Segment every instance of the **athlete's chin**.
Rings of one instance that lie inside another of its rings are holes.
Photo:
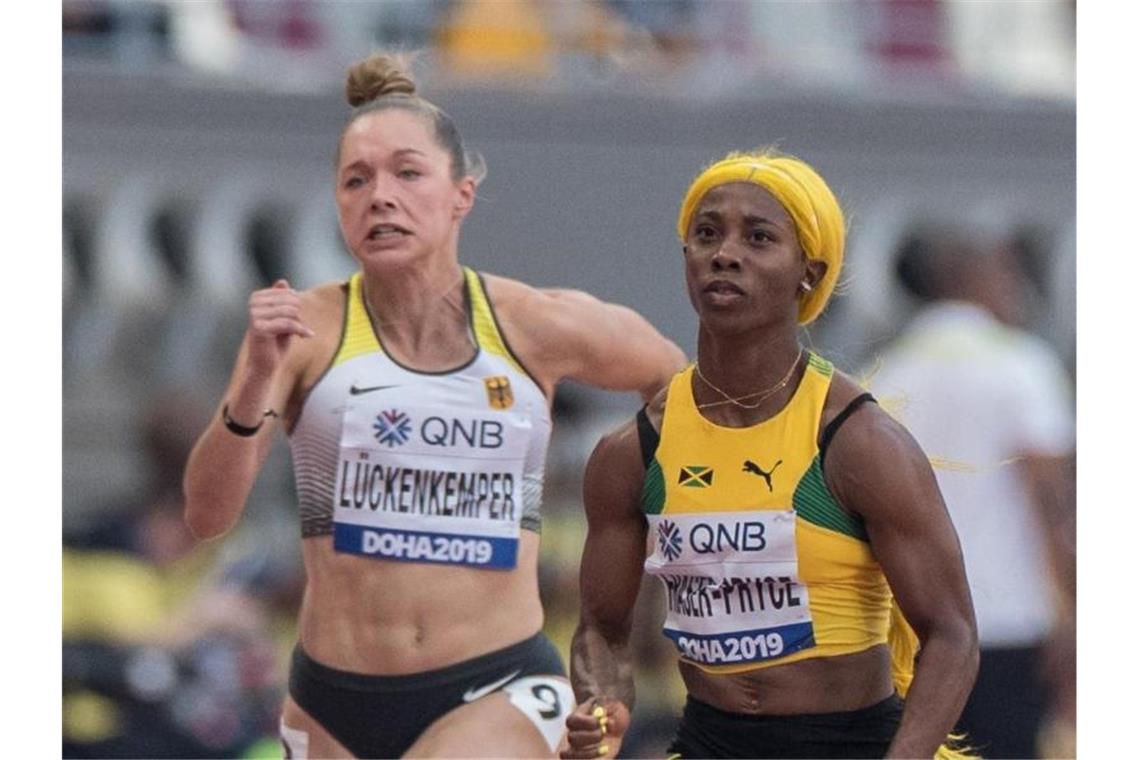
[[[718,333],[733,333],[745,331],[754,325],[757,320],[755,305],[741,302],[732,304],[703,304],[698,313],[701,323],[706,327]]]
[[[395,241],[386,241],[382,243],[368,243],[354,252],[354,257],[366,268],[386,269],[399,268],[413,264],[427,257],[428,253],[422,246],[412,244],[408,239],[402,239]]]
[[[702,302],[698,311],[700,322],[705,328],[722,335],[730,335],[772,328],[786,323],[790,329],[794,329],[796,324],[794,311],[788,310],[779,313],[756,300],[750,300],[728,303],[721,301],[711,304]]]

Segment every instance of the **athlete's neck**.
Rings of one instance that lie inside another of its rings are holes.
[[[729,335],[716,335],[703,326],[699,331],[697,361],[701,377],[693,380],[694,398],[699,406],[710,405],[704,410],[711,419],[750,424],[769,416],[785,406],[795,391],[802,372],[797,364],[804,352],[793,329],[768,330],[763,335],[754,331]],[[733,403],[725,403],[725,397],[740,398],[747,405],[757,405],[751,409],[744,409]],[[772,395],[763,397],[770,390]]]
[[[456,354],[469,354],[472,347],[470,336],[468,310],[465,298],[465,277],[459,263],[453,257],[434,265],[401,268],[376,272],[364,270],[362,276],[363,295],[373,326],[388,351],[394,350],[413,362],[418,357],[432,361],[462,358]],[[433,356],[423,355],[426,350]]]

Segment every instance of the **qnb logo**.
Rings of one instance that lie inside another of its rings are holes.
[[[683,541],[681,533],[676,524],[668,520],[663,520],[658,524],[657,531],[658,544],[661,552],[665,556],[668,561],[674,561],[679,558],[682,552],[682,545]]]
[[[471,419],[466,421],[454,418],[445,418],[437,416],[431,416],[426,419],[420,427],[420,436],[426,445],[440,447],[460,447],[486,449],[497,449],[503,447],[505,440],[505,429],[503,423],[496,420]]]
[[[373,426],[374,434],[379,443],[384,444],[391,448],[404,444],[409,438],[412,426],[411,419],[404,413],[393,409],[379,413]]]
[[[697,523],[690,529],[689,544],[699,554],[711,554],[727,552],[742,552],[763,551],[767,546],[765,523],[757,521],[742,521],[731,523]]]

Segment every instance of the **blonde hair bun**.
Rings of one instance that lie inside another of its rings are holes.
[[[399,56],[381,53],[377,53],[351,66],[348,72],[345,91],[348,103],[354,107],[359,107],[379,98],[389,95],[415,95],[416,85],[410,73],[408,63]]]

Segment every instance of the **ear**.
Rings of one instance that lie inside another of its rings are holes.
[[[467,215],[473,206],[476,195],[476,184],[473,177],[468,176],[461,179],[456,186],[457,192],[454,207],[455,219],[461,219]]]
[[[826,274],[829,267],[827,262],[822,259],[805,259],[805,274],[801,281],[806,280],[813,289],[820,283]]]

